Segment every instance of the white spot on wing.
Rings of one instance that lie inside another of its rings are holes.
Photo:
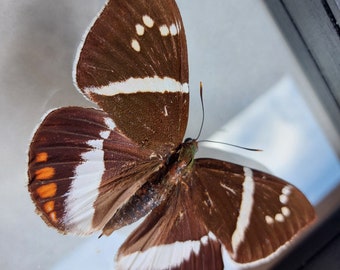
[[[93,87],[85,88],[85,93],[94,93],[106,96],[112,96],[121,93],[134,93],[138,91],[143,92],[160,92],[162,93],[166,91],[173,92],[183,92],[187,93],[189,90],[187,83],[182,84],[178,81],[172,78],[168,77],[161,78],[157,76],[153,77],[137,78],[131,78],[125,81],[110,83],[109,85],[98,88]]]
[[[115,125],[112,119],[108,117],[104,118],[104,121],[108,129],[109,129],[113,130],[115,127]]]
[[[168,36],[170,32],[169,28],[167,27],[169,26],[163,25],[159,27],[160,32],[162,36]]]
[[[112,119],[108,117],[105,117],[104,119],[104,123],[105,123],[108,129],[109,130],[104,130],[100,132],[100,134],[101,138],[106,139],[108,138],[111,132],[115,127],[115,125]]]
[[[282,189],[282,194],[289,196],[291,193],[291,189],[293,188],[289,185],[287,185],[283,188]]]
[[[265,217],[266,223],[270,225],[274,223],[274,219],[271,217],[267,215]]]
[[[288,196],[284,194],[281,194],[279,197],[280,202],[283,204],[287,204],[288,200]]]
[[[152,28],[154,24],[154,23],[153,19],[149,16],[148,15],[144,15],[142,18],[143,22],[147,27]]]
[[[167,106],[165,104],[164,109],[164,116],[168,116]]]
[[[140,24],[136,24],[136,27],[135,25],[137,35],[142,36],[143,35],[145,31],[144,26]]]
[[[178,30],[175,24],[171,24],[169,28],[170,30],[171,35],[174,36],[178,34]]]
[[[131,42],[131,46],[135,51],[140,52],[141,49],[140,46],[139,42],[135,39],[134,38]]]
[[[104,130],[106,131],[101,131],[100,133],[100,137],[104,139],[107,139],[109,137],[110,133],[110,131],[108,130]]]
[[[275,216],[275,220],[279,222],[284,222],[284,217],[281,213],[277,213]]]
[[[285,206],[281,208],[281,210],[282,214],[286,217],[290,216],[290,212],[291,213],[289,208]]]
[[[239,246],[244,240],[245,232],[249,224],[254,201],[253,194],[254,194],[255,186],[253,178],[253,174],[251,169],[244,167],[244,171],[245,177],[243,184],[243,188],[242,197],[239,214],[236,225],[236,228],[232,236],[232,247],[235,255]]]

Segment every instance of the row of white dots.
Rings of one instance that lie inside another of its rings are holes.
[[[288,207],[285,206],[281,208],[281,212],[276,214],[275,214],[274,218],[268,215],[265,216],[265,221],[266,219],[267,224],[273,224],[274,222],[275,221],[280,222],[284,222],[285,218],[290,216],[290,211]]]
[[[135,24],[135,29],[138,36],[143,36],[145,32],[145,29],[144,24],[147,28],[152,28],[154,25],[154,21],[150,16],[146,15],[142,16],[143,25],[139,23]],[[165,25],[161,25],[159,28],[160,34],[164,37],[169,35],[174,36],[178,34],[178,29],[176,25],[175,24],[171,24],[170,26]],[[136,39],[132,39],[131,43],[131,47],[136,51],[139,52],[141,49],[140,43]]]
[[[265,219],[266,223],[270,225],[274,223],[275,221],[280,222],[284,222],[285,218],[290,216],[291,212],[289,208],[286,206],[282,206],[280,210],[282,211],[277,213],[276,213],[274,217],[267,215],[266,214]],[[281,189],[281,193],[279,197],[279,201],[284,205],[288,204],[289,196],[291,193],[291,188],[293,188],[289,185],[286,186]]]
[[[178,34],[178,30],[175,24],[171,24],[169,28],[167,25],[163,25],[159,27],[160,32],[162,36],[168,36],[169,34],[173,36],[177,35]]]

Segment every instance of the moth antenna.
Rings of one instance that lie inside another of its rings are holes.
[[[203,128],[205,117],[205,113],[203,97],[203,84],[204,83],[200,82],[200,96],[202,112],[202,119],[200,128],[197,136],[195,140],[200,143],[203,142],[207,142],[221,144],[238,148],[250,151],[262,151],[261,149],[257,149],[253,148],[244,147],[228,143],[215,141],[207,140],[202,140],[198,141],[198,139],[200,136]]]
[[[224,142],[223,142],[208,140],[205,139],[205,140],[196,141],[199,143],[206,142],[220,144],[234,147],[245,150],[250,151],[259,152],[263,151],[262,149],[250,148],[237,145]]]
[[[202,114],[202,119],[200,128],[197,136],[195,140],[199,140],[198,139],[200,136],[203,128],[205,116],[204,104],[203,99],[203,84],[204,83],[200,82],[200,98],[201,102]]]

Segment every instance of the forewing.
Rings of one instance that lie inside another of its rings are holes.
[[[210,159],[197,159],[193,171],[193,200],[197,208],[197,212],[208,228],[224,246],[228,252],[231,259],[238,263],[245,264],[257,261],[265,261],[269,257],[280,253],[296,234],[315,220],[315,213],[312,206],[301,192],[292,185],[280,179],[268,174],[227,162]]]
[[[29,191],[38,211],[47,224],[53,226],[63,233],[88,234],[102,229],[119,208],[146,182],[151,174],[159,169],[160,162],[152,151],[144,149],[124,136],[113,124],[112,120],[102,111],[77,107],[69,107],[54,110],[47,115],[35,133],[30,146],[28,171],[29,181],[28,187]],[[147,209],[138,216],[144,216],[150,209]],[[127,220],[125,225],[133,221]],[[144,209],[142,204],[139,208]]]
[[[95,102],[107,112],[121,131],[131,139],[139,144],[152,149],[158,149],[161,154],[167,152],[182,141],[187,123],[189,99],[188,90],[188,69],[186,40],[181,16],[174,0],[113,0],[108,2],[91,27],[79,49],[74,72],[74,78],[78,87],[87,97]]]

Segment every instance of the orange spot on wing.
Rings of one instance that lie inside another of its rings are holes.
[[[55,211],[51,212],[49,215],[50,219],[53,223],[57,223],[58,221],[57,216]]]
[[[52,167],[45,167],[41,169],[40,169],[35,172],[36,178],[38,180],[44,180],[51,179],[55,174],[55,169]]]
[[[44,211],[47,213],[49,213],[53,211],[54,209],[55,202],[53,201],[49,201],[45,203],[43,207],[44,207]]]
[[[36,191],[40,198],[49,198],[55,196],[57,189],[57,185],[55,183],[52,183],[44,185],[36,189]]]
[[[45,152],[40,152],[42,153],[38,153],[35,159],[36,162],[46,162],[48,159],[48,154]]]

